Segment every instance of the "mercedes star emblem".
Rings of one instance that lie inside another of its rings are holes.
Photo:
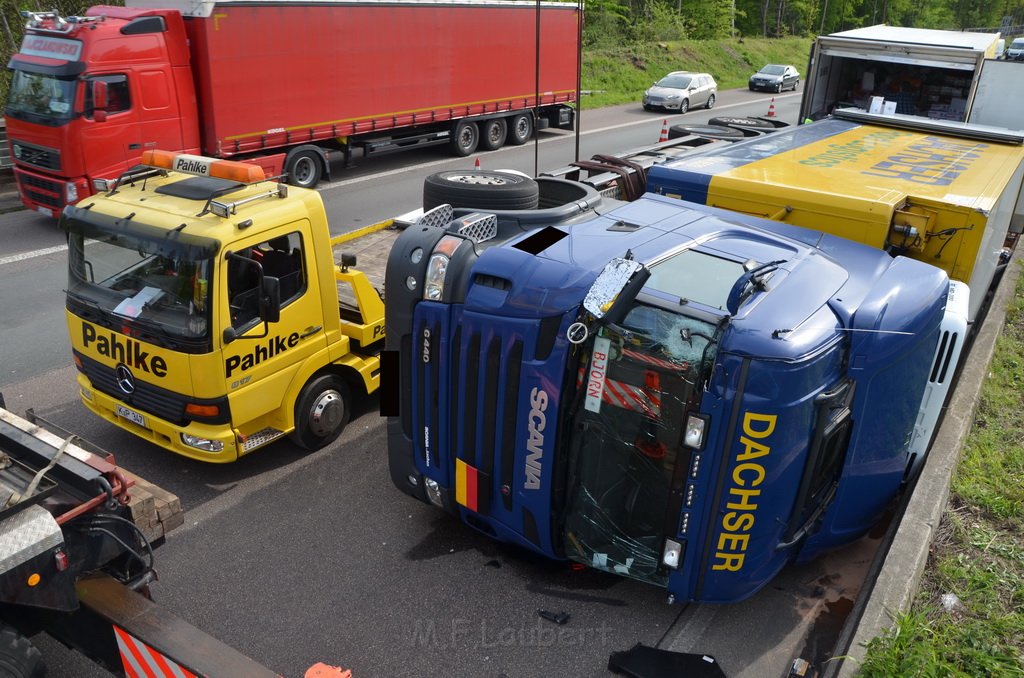
[[[132,394],[135,389],[134,377],[132,373],[124,363],[117,365],[115,370],[116,382],[120,389],[126,394]]]
[[[581,322],[574,322],[567,330],[566,336],[569,342],[575,345],[581,344],[583,342],[587,339],[589,332],[585,324]]]

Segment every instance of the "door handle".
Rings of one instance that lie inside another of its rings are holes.
[[[299,335],[299,339],[303,339],[314,334],[318,332],[322,329],[322,326],[312,326],[303,330],[301,334]]]

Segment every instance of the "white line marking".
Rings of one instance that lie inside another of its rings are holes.
[[[0,265],[3,265],[47,255],[63,252],[68,249],[67,244],[59,246],[21,253],[5,257],[0,257]]]

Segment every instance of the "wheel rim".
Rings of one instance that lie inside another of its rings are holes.
[[[465,149],[470,149],[473,147],[476,135],[471,125],[464,125],[459,133],[459,145]]]
[[[709,109],[713,107],[715,103],[715,96],[711,95],[708,100],[708,102],[707,106]]]
[[[688,109],[688,100],[684,100],[681,102],[680,109],[680,113],[685,113]]]
[[[497,174],[453,174],[445,177],[445,180],[453,183],[494,186],[511,184],[512,182],[507,178]]]
[[[301,186],[306,186],[310,184],[316,173],[316,169],[314,164],[314,160],[307,156],[296,159],[293,168],[292,176],[294,181]]]
[[[505,131],[498,121],[493,121],[488,125],[487,132],[487,136],[488,142],[492,145],[497,145],[502,141],[505,135]]]
[[[520,138],[525,138],[529,135],[530,129],[530,124],[528,120],[525,116],[520,116],[516,119],[515,126],[516,135]]]
[[[334,389],[323,392],[310,409],[308,413],[308,427],[311,433],[318,437],[326,437],[335,431],[343,420],[345,409],[344,401],[340,393]]]

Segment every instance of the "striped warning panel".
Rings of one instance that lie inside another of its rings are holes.
[[[195,674],[184,668],[118,627],[113,626],[125,674],[130,678],[199,678]]]
[[[661,406],[660,391],[655,384],[649,384],[650,388],[644,388],[609,378],[605,378],[601,395],[602,402],[622,408],[641,412],[652,418],[661,418]],[[577,389],[582,385],[586,371],[581,367],[578,372],[577,383]]]

